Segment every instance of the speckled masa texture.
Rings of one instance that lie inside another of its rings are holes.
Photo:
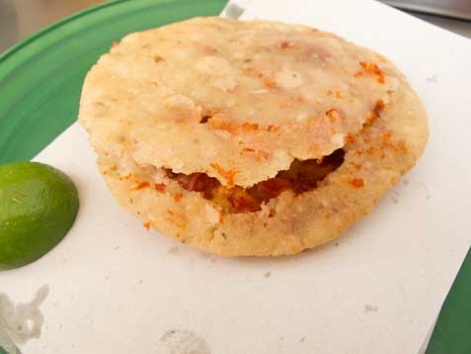
[[[426,113],[419,99],[393,64],[380,55],[347,42],[337,36],[306,27],[263,21],[242,22],[217,18],[198,18],[156,29],[127,36],[94,66],[87,77],[83,88],[79,118],[99,156],[99,166],[113,194],[126,209],[143,220],[145,225],[207,251],[225,256],[248,255],[276,255],[293,254],[322,244],[339,235],[372,209],[378,200],[420,157],[428,137]],[[226,212],[199,193],[186,190],[164,173],[163,167],[179,173],[206,173],[228,188],[236,186],[248,187],[265,180],[288,168],[293,160],[319,159],[340,148],[345,151],[345,162],[313,189],[298,195],[289,190],[263,204],[260,211],[234,214]]]

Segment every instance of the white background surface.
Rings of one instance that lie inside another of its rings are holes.
[[[22,349],[26,353],[170,353],[164,334],[173,329],[185,330],[204,341],[212,354],[268,353],[416,353],[420,347],[435,318],[471,242],[466,211],[471,210],[471,168],[468,162],[471,156],[471,122],[469,111],[471,84],[471,45],[470,41],[368,0],[303,1],[257,0],[244,16],[310,24],[321,29],[335,32],[352,41],[372,48],[391,58],[404,72],[425,103],[430,115],[431,139],[424,155],[415,168],[382,200],[377,208],[345,235],[327,246],[297,256],[277,259],[223,259],[206,255],[144,229],[139,221],[126,214],[112,199],[96,169],[93,154],[80,127],[74,125],[38,156],[37,160],[49,163],[67,172],[77,184],[82,204],[75,226],[60,245],[42,259],[24,268],[0,273],[0,292],[5,292],[17,301],[28,302],[39,287],[47,283],[51,291],[41,307],[46,318],[41,338],[27,343]],[[198,354],[208,354],[202,345]]]

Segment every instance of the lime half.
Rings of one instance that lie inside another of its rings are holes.
[[[34,162],[17,162],[0,166],[0,270],[16,268],[30,263],[44,255],[62,240],[73,224],[78,211],[79,203],[77,190],[71,179],[64,173],[50,166]]]

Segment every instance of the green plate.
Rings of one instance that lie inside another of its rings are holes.
[[[18,160],[28,160],[34,156],[76,120],[81,87],[85,75],[101,54],[107,51],[113,42],[128,33],[158,26],[196,16],[219,14],[225,4],[224,0],[119,0],[94,7],[56,23],[19,44],[0,56],[0,163]],[[471,253],[469,253],[447,298],[434,331],[427,353],[432,354],[442,353],[461,354],[471,354],[471,337],[467,334],[471,326]]]

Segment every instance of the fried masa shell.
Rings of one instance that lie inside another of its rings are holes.
[[[217,18],[199,18],[127,36],[96,64],[87,76],[83,89],[79,118],[99,156],[99,166],[113,194],[128,211],[142,219],[145,225],[209,252],[228,256],[293,254],[322,244],[339,235],[372,209],[378,200],[419,158],[427,141],[428,133],[425,109],[400,72],[384,57],[332,35],[308,27],[261,21],[243,22]],[[226,210],[212,199],[183,187],[165,171],[184,174],[203,173],[218,180],[224,188],[249,188],[268,179],[289,168],[293,160],[321,159],[340,148],[345,151],[344,162],[310,190],[299,193],[288,189],[260,204],[258,211],[234,212]]]

